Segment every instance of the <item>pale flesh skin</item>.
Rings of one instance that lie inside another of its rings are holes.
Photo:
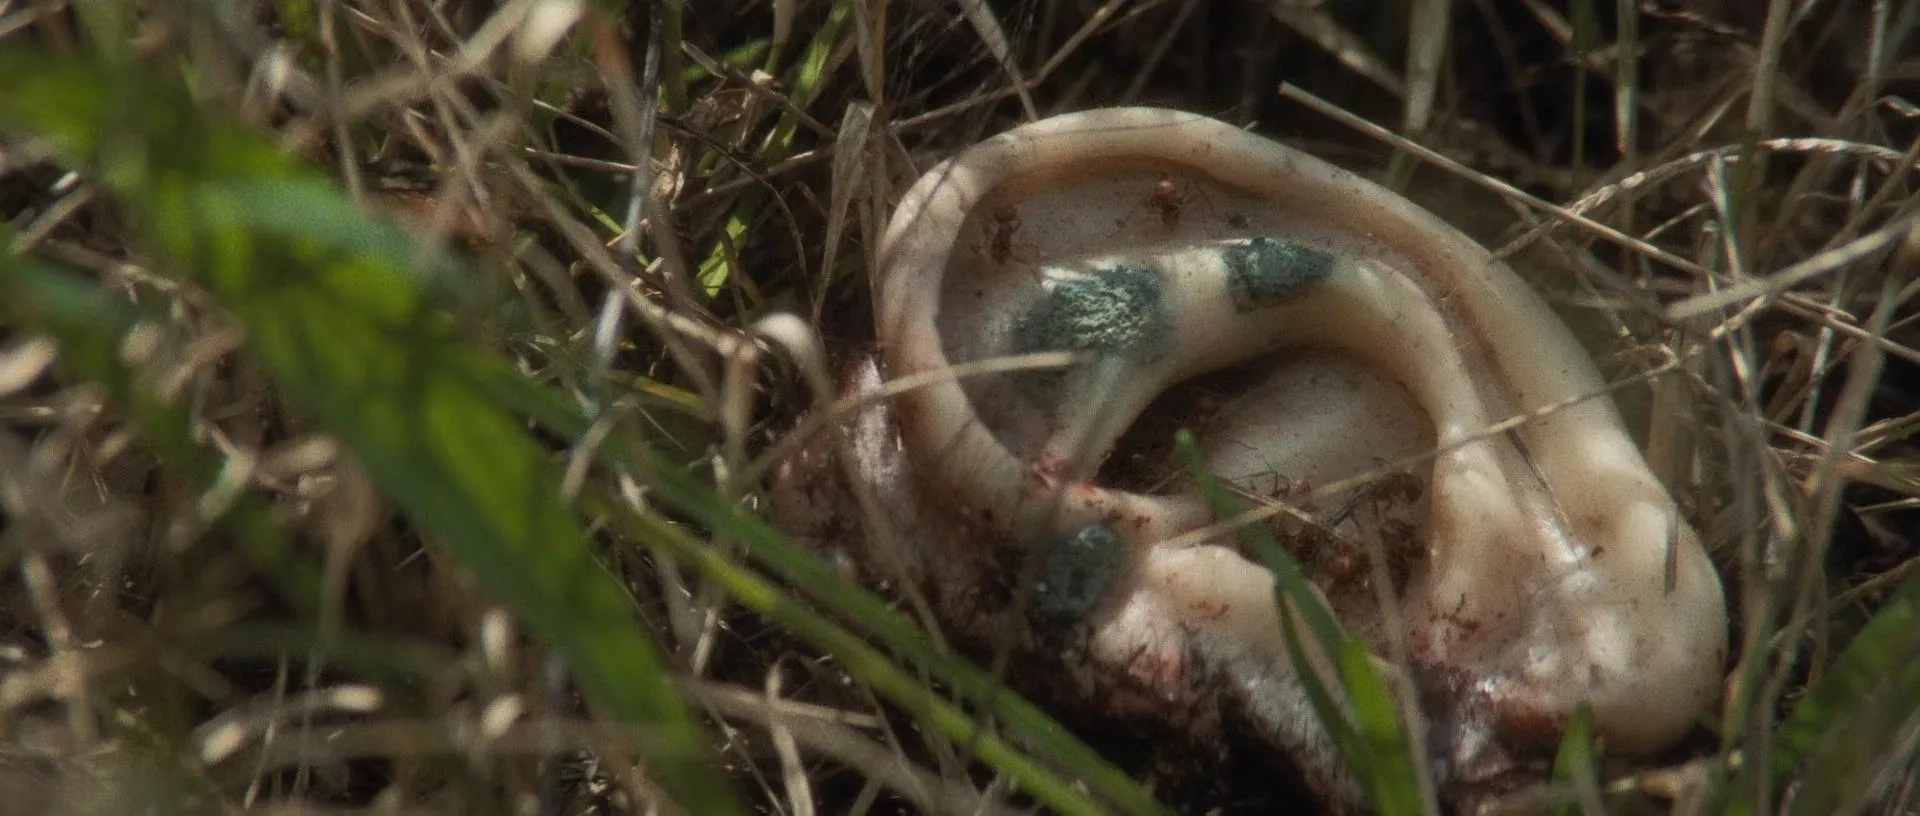
[[[1216,517],[1184,483],[1109,485],[1122,462],[1115,446],[1151,406],[1221,368],[1242,371],[1204,416],[1170,418],[1195,432],[1211,469],[1255,494],[1332,482],[1438,448],[1411,471],[1420,488],[1380,514],[1411,520],[1400,527],[1347,522],[1336,534],[1379,538],[1386,529],[1411,529],[1405,540],[1378,542],[1406,558],[1386,609],[1372,592],[1322,586],[1344,624],[1383,655],[1398,642],[1408,663],[1389,668],[1431,721],[1441,775],[1471,779],[1511,767],[1511,758],[1549,748],[1577,704],[1588,703],[1610,753],[1652,753],[1673,744],[1718,695],[1727,627],[1720,582],[1692,532],[1625,432],[1587,353],[1514,273],[1430,213],[1344,171],[1202,116],[1154,109],[1110,109],[1049,119],[993,138],[929,172],[900,202],[878,258],[880,369],[857,373],[853,388],[1023,352],[1077,350],[1086,361],[1070,370],[941,380],[864,417],[851,443],[852,479],[878,499],[865,509],[867,562],[930,595],[941,624],[1001,648],[1032,649],[1032,623],[982,600],[981,584],[1008,581],[993,550],[1058,553],[1063,541],[1115,541],[1113,579],[1069,580],[1088,596],[1065,599],[1040,581],[1042,607],[1066,612],[1084,640],[1061,659],[1083,693],[1121,683],[1178,712],[1182,702],[1222,692],[1327,795],[1351,807],[1354,790],[1306,704],[1285,650],[1270,572],[1236,551],[1230,536],[1194,540]],[[1521,415],[1538,415],[1509,431],[1486,434],[1490,425]],[[1175,474],[1177,462],[1135,466]]]

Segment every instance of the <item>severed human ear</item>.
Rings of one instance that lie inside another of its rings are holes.
[[[1721,585],[1697,538],[1626,433],[1586,350],[1515,272],[1437,217],[1387,190],[1301,153],[1205,117],[1168,110],[1120,107],[1055,117],[995,136],[931,170],[901,198],[875,261],[878,353],[848,376],[853,392],[911,376],[929,381],[880,403],[854,424],[840,472],[873,502],[837,519],[835,542],[870,576],[924,595],[941,625],[976,646],[1050,664],[1054,693],[1118,715],[1157,717],[1201,729],[1222,704],[1249,723],[1334,803],[1358,808],[1357,793],[1310,708],[1287,652],[1269,570],[1244,556],[1175,459],[1168,440],[1181,427],[1194,433],[1208,467],[1245,495],[1292,512],[1268,514],[1274,533],[1289,542],[1345,628],[1365,641],[1419,710],[1442,782],[1477,782],[1549,753],[1578,705],[1587,704],[1609,752],[1647,754],[1673,745],[1718,696],[1728,628]],[[960,368],[1040,352],[1068,352],[1070,365],[960,377]],[[1288,503],[1339,482],[1360,488],[1307,508]],[[788,525],[804,538],[829,529],[817,507]]]

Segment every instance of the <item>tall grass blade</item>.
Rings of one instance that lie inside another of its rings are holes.
[[[558,495],[559,476],[515,417],[488,399],[476,374],[488,359],[465,343],[417,270],[423,260],[412,244],[221,114],[195,104],[180,84],[165,77],[101,69],[15,48],[0,55],[0,121],[46,137],[96,176],[131,211],[141,237],[168,270],[206,287],[249,333],[249,346],[292,400],[353,449],[381,490],[431,537],[454,552],[538,636],[554,646],[592,695],[638,729],[652,776],[682,806],[699,813],[740,812],[651,641],[641,632],[626,594],[595,562],[577,521]]]
[[[1358,781],[1374,811],[1389,816],[1426,813],[1433,809],[1405,725],[1400,721],[1399,706],[1364,645],[1343,632],[1333,614],[1302,573],[1296,559],[1282,547],[1264,527],[1249,524],[1239,530],[1244,542],[1259,554],[1276,578],[1276,599],[1283,629],[1273,635],[1282,638],[1293,669],[1306,691],[1316,716]],[[1232,518],[1244,510],[1237,498],[1209,471],[1193,433],[1182,430],[1175,439],[1193,478],[1219,518]],[[1308,649],[1335,657],[1336,678],[1322,678],[1308,654]],[[1303,631],[1295,622],[1296,609],[1314,643],[1306,644],[1287,634]],[[1326,679],[1338,684],[1329,688]]]
[[[1787,811],[1796,815],[1861,812],[1886,768],[1910,767],[1918,759],[1913,736],[1920,727],[1920,662],[1912,658],[1920,652],[1920,576],[1908,578],[1890,601],[1880,609],[1833,663],[1809,689],[1774,735],[1773,768],[1783,772],[1796,768],[1800,782],[1787,802]]]
[[[1080,813],[1086,807],[1083,795],[1031,774],[1018,753],[1000,750],[974,722],[952,719],[910,678],[896,663],[900,659],[918,666],[993,717],[1052,768],[1053,773],[1073,780],[1116,812],[1142,814],[1165,812],[1149,791],[1110,764],[1058,723],[985,671],[937,646],[927,633],[865,589],[850,582],[784,537],[645,445],[606,446],[601,451],[616,467],[646,479],[654,499],[679,511],[723,537],[741,544],[751,559],[790,586],[806,588],[807,597],[844,621],[852,621],[896,656],[896,662],[868,659],[865,644],[787,596],[762,587],[759,576],[685,539],[683,534],[650,518],[626,518],[636,536],[649,545],[662,548],[731,592],[741,603],[841,659],[849,672],[918,716],[934,730],[968,743],[989,763],[1057,810]],[[591,420],[560,395],[500,370],[490,377],[492,393],[556,435],[574,440],[587,433]]]

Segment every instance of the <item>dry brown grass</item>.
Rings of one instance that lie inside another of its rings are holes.
[[[1788,792],[1850,812],[1920,807],[1915,687],[1880,689],[1817,723],[1811,741],[1828,763],[1772,768],[1782,719],[1909,576],[1920,550],[1920,180],[1920,15],[1902,2],[1299,2],[999,2],[736,0],[642,3],[616,19],[571,3],[389,0],[99,3],[0,0],[0,48],[142,65],[162,85],[188,78],[205,115],[237,118],[421,241],[470,259],[449,300],[463,335],[560,393],[619,414],[576,440],[545,436],[565,494],[583,509],[598,558],[671,665],[737,795],[764,812],[1006,811],[1029,801],[975,752],[849,675],[849,658],[667,548],[638,546],[620,511],[671,521],[731,558],[744,543],[657,502],[650,484],[595,459],[606,438],[641,437],[723,503],[754,510],[768,465],[847,356],[871,340],[866,262],[896,191],[939,157],[1020,120],[1094,106],[1153,102],[1239,122],[1404,184],[1490,244],[1544,258],[1540,283],[1589,325],[1659,468],[1705,534],[1731,593],[1737,658],[1724,710],[1659,766],[1608,765],[1599,785],[1546,791],[1593,807],[1775,810]],[[658,805],[660,788],[636,732],[582,693],[567,663],[435,536],[423,530],[248,350],[249,338],[213,291],[135,237],[149,213],[116,198],[28,129],[0,136],[0,206],[10,253],[78,269],[97,291],[137,299],[151,320],[119,352],[137,399],[70,366],[76,355],[0,306],[0,807],[105,812],[640,813]],[[1182,809],[1258,812],[1301,804],[1233,761],[1204,773],[1133,738],[1081,722],[1085,739]],[[141,399],[179,411],[214,472],[197,475],[135,419]],[[1872,665],[1910,681],[1913,638],[1890,637]],[[248,545],[250,511],[279,529],[276,555]]]

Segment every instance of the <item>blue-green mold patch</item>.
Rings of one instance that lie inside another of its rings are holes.
[[[1277,304],[1295,298],[1331,275],[1335,258],[1331,253],[1283,238],[1257,237],[1244,244],[1227,247],[1222,252],[1229,292],[1236,309],[1243,312]]]
[[[1120,575],[1125,565],[1125,546],[1113,529],[1105,524],[1093,524],[1085,527],[1071,537],[1050,543],[1042,554],[1041,570],[1030,607],[1036,619],[1046,622],[1070,622],[1083,616],[1097,604]]]
[[[1141,362],[1152,362],[1165,356],[1171,350],[1172,332],[1163,292],[1165,282],[1153,271],[1141,266],[1118,264],[1085,277],[1060,281],[1019,321],[1017,341],[1023,352],[1060,351],[1083,351],[1120,355]]]

